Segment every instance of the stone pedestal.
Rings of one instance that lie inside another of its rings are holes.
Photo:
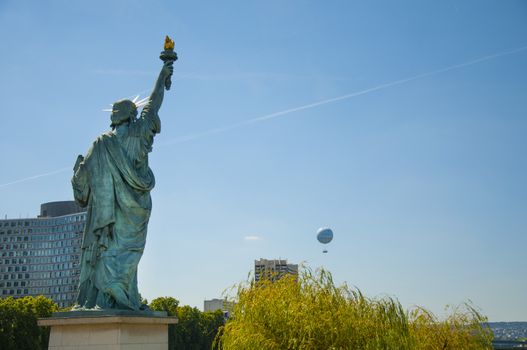
[[[39,326],[50,326],[51,330],[49,342],[49,350],[168,350],[168,324],[174,324],[178,322],[175,317],[157,316],[115,315],[88,315],[73,317],[61,316],[69,313],[59,313],[62,315],[38,320]]]

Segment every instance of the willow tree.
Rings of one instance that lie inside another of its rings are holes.
[[[366,350],[437,349],[491,349],[492,332],[484,324],[486,318],[482,316],[470,305],[463,305],[457,308],[445,319],[440,320],[430,312],[422,308],[415,308],[409,311],[405,310],[397,300],[389,297],[379,298],[368,298],[358,290],[350,288],[346,285],[336,286],[329,272],[322,269],[313,274],[309,269],[304,269],[298,277],[286,276],[276,281],[266,280],[238,285],[233,313],[217,338],[217,342],[224,350],[239,349],[360,349]]]

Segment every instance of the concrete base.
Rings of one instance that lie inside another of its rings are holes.
[[[177,324],[177,318],[171,317],[131,316],[133,315],[121,316],[110,315],[103,316],[65,317],[53,317],[38,320],[39,326],[51,326],[49,345],[49,350],[149,350],[168,350],[168,324]]]

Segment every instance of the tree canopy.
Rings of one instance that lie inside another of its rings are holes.
[[[43,296],[33,297],[29,296],[21,298],[15,299],[11,297],[0,299],[0,349],[5,350],[43,350],[48,348],[49,334],[49,328],[45,327],[39,327],[36,320],[41,317],[49,317],[53,312],[58,310],[57,305],[50,299]]]
[[[220,309],[214,312],[201,312],[198,308],[187,306],[179,306],[179,301],[172,297],[160,297],[153,300],[149,306],[152,310],[161,311],[166,311],[169,316],[176,316],[178,319],[178,323],[174,325],[169,325],[169,349],[204,350],[209,350],[211,349],[218,330],[225,323],[223,313]]]

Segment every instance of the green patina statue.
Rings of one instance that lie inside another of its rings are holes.
[[[158,112],[162,103],[165,89],[170,88],[173,69],[172,64],[178,58],[173,50],[174,44],[167,36],[165,43],[165,48],[160,57],[164,63],[152,93],[144,106],[138,119],[137,117],[139,104],[129,100],[121,100],[114,103],[111,112],[111,131],[103,134],[96,139],[85,157],[79,155],[75,165],[72,183],[75,200],[82,206],[87,208],[87,216],[82,245],[81,262],[81,269],[78,294],[74,310],[112,309],[127,310],[143,310],[137,285],[137,268],[145,246],[148,223],[152,207],[150,193],[155,183],[154,176],[148,164],[148,154],[152,149],[154,136],[160,132],[161,126]]]

